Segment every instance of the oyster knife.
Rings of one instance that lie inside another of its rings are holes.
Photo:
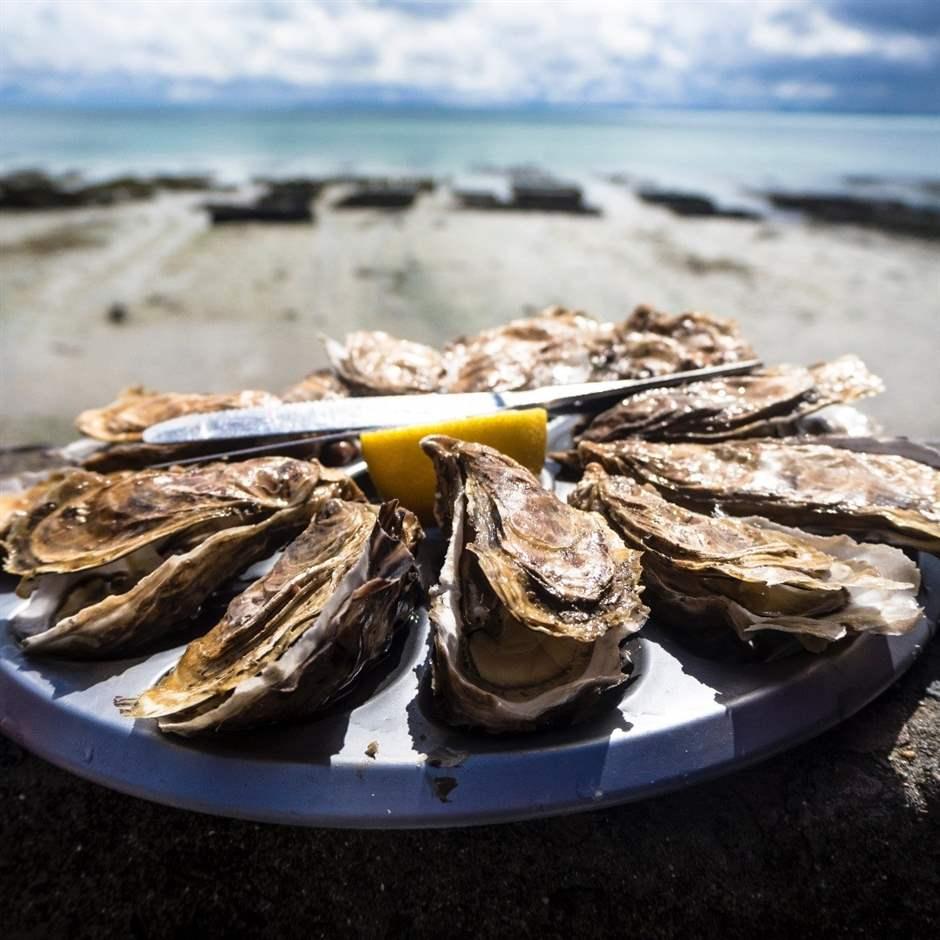
[[[551,386],[521,391],[430,394],[333,399],[186,415],[153,425],[143,432],[145,443],[162,444],[214,440],[229,440],[344,431],[353,432],[369,429],[431,423],[459,418],[491,414],[510,409],[542,407],[553,414],[600,410],[606,404],[648,389],[676,385],[710,378],[747,373],[762,364],[758,359],[645,378]]]

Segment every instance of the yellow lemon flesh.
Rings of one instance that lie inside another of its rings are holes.
[[[443,434],[462,440],[486,444],[513,458],[536,475],[540,473],[545,459],[547,415],[544,409],[536,408],[424,425],[366,432],[361,435],[362,452],[372,480],[383,498],[400,500],[401,504],[416,513],[425,525],[434,524],[433,510],[436,479],[432,463],[419,446],[420,439],[431,434]]]

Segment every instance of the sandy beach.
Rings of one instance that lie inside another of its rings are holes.
[[[420,196],[411,210],[334,209],[341,188],[329,186],[317,200],[315,224],[209,226],[201,194],[164,194],[151,201],[105,207],[0,214],[0,438],[5,445],[70,441],[76,412],[111,400],[123,387],[138,384],[161,390],[281,389],[325,362],[319,335],[339,336],[353,328],[377,328],[433,344],[558,302],[604,319],[620,319],[641,301],[675,312],[694,308],[737,319],[766,362],[807,362],[855,351],[885,380],[888,392],[865,407],[889,432],[940,440],[940,251],[939,244],[855,228],[781,219],[758,221],[682,218],[640,201],[624,186],[598,181],[585,192],[586,201],[602,208],[600,216],[460,210],[446,186]],[[107,313],[117,303],[127,316],[116,324]]]

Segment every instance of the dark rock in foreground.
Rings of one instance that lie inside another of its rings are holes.
[[[833,224],[853,224],[916,237],[933,239],[940,238],[940,209],[923,206],[914,206],[898,200],[867,198],[837,194],[818,194],[792,193],[772,191],[763,194],[776,208],[801,211],[812,219]]]
[[[636,194],[643,202],[664,207],[676,214],[685,217],[712,217],[749,220],[758,220],[762,218],[760,214],[751,210],[740,208],[726,208],[718,206],[713,200],[698,194],[675,191],[650,189],[638,189]]]

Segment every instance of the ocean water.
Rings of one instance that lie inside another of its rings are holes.
[[[210,172],[222,182],[242,182],[256,175],[328,174],[337,172],[414,173],[455,176],[528,163],[576,180],[613,172],[658,185],[699,189],[718,195],[741,194],[759,188],[824,189],[866,188],[936,203],[940,166],[940,117],[801,113],[651,111],[600,109],[553,111],[507,111],[315,109],[246,111],[194,108],[140,109],[0,109],[0,171],[26,167],[79,172],[93,179],[123,172]]]

